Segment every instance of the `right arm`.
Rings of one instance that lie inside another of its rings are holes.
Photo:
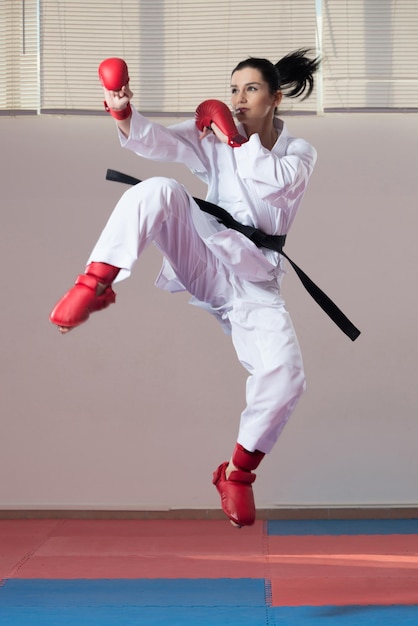
[[[105,101],[110,114],[115,118],[122,146],[132,151],[139,156],[157,161],[182,163],[198,175],[202,175],[206,170],[206,158],[200,147],[199,134],[195,124],[188,121],[169,127],[151,121],[137,111],[130,103],[133,94],[128,85],[126,85],[116,92],[104,88]]]
[[[134,110],[130,103],[133,94],[129,86],[129,80],[128,67],[123,59],[115,58],[110,58],[103,61],[99,67],[99,75],[104,91],[104,102],[105,108],[116,121],[122,146],[130,149],[137,154],[146,158],[162,161],[182,163],[199,175],[206,171],[205,164],[206,160],[201,149],[196,126],[190,123],[178,124],[170,128],[152,122]]]
[[[130,132],[130,124],[132,115],[130,107],[130,101],[133,95],[132,91],[130,89],[128,84],[122,86],[120,90],[116,91],[109,90],[103,86],[105,101],[109,109],[110,114],[116,119],[117,125],[121,133],[128,139]],[[125,111],[127,116],[122,119],[117,119],[121,116],[125,116]]]
[[[123,59],[116,57],[112,57],[101,62],[98,69],[99,78],[104,90],[104,102],[105,110],[111,114],[117,121],[120,130],[125,136],[129,135],[131,111],[130,99],[132,98],[133,94],[129,87],[129,74],[127,64]]]
[[[120,135],[121,144],[143,157],[163,161],[181,162],[201,177],[207,172],[207,160],[201,146],[201,142],[212,130],[222,142],[236,148],[249,140],[239,134],[229,108],[223,102],[212,99],[206,100],[199,105],[195,114],[195,124],[178,124],[169,128],[151,122],[132,109],[130,102],[133,94],[129,87],[129,77],[128,68],[125,61],[119,58],[108,58],[99,65],[99,76],[104,89],[105,109],[116,119]],[[201,131],[200,137],[196,128]]]

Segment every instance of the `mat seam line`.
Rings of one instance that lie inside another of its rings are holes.
[[[21,569],[36,553],[51,537],[53,533],[65,524],[66,520],[59,520],[49,531],[42,539],[37,546],[27,553],[12,567],[10,571],[7,575],[4,580],[15,578],[17,574]]]

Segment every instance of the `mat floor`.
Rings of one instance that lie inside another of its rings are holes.
[[[237,530],[224,520],[21,520],[0,520],[0,626],[7,626],[279,626],[367,626],[371,625],[390,626],[418,625],[418,519],[392,520],[257,521],[253,527]]]

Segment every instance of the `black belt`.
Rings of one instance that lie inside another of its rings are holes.
[[[201,210],[212,215],[220,222],[228,228],[234,229],[248,237],[258,247],[264,247],[278,252],[287,259],[308,292],[323,310],[353,342],[361,333],[335,304],[287,255],[283,250],[286,238],[286,235],[269,235],[256,228],[244,225],[238,222],[226,211],[220,207],[203,199],[193,197]],[[106,179],[131,185],[135,185],[142,182],[138,179],[114,170],[108,169],[106,175]]]

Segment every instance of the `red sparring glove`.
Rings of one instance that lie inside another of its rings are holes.
[[[124,85],[128,85],[129,81],[128,67],[125,61],[119,58],[109,58],[100,63],[98,70],[100,81],[105,88],[110,91],[120,91]],[[105,100],[104,103],[105,110],[111,114],[115,119],[120,120],[126,119],[131,113],[131,107],[129,102],[125,109],[118,111],[110,109]]]
[[[99,77],[102,84],[105,88],[111,91],[120,91],[121,88],[129,83],[128,67],[125,61],[119,58],[108,58],[101,63],[98,69]]]
[[[226,104],[220,101],[212,99],[203,102],[196,108],[195,119],[197,128],[201,131],[206,127],[210,127],[211,123],[215,123],[219,128],[228,138],[228,145],[235,148],[240,146],[249,140],[245,137],[240,135],[236,126],[231,112]]]

